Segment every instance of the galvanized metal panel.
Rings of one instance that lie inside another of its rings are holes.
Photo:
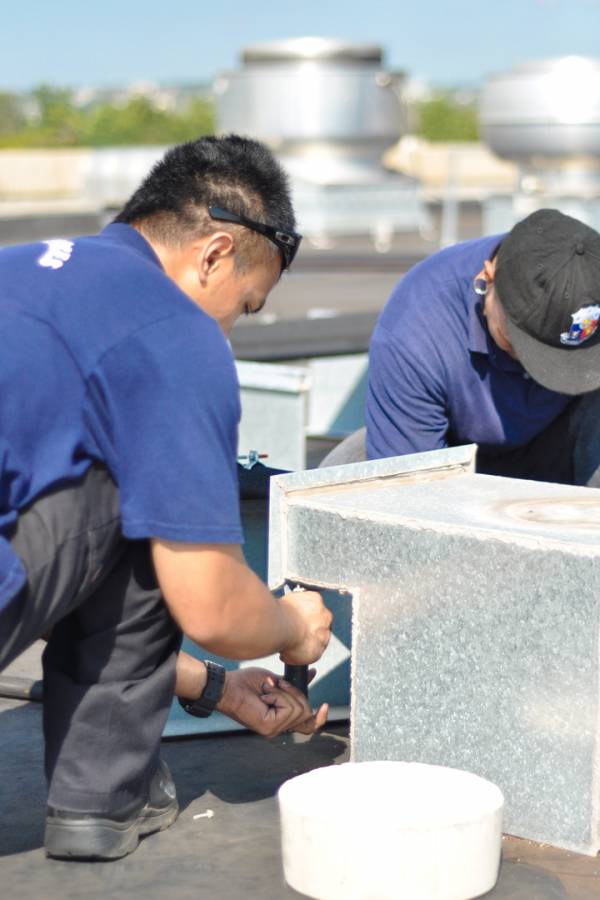
[[[383,479],[387,485],[395,479],[404,480],[415,477],[427,477],[429,472],[434,475],[473,472],[475,463],[475,445],[468,445],[430,453],[421,453],[367,462],[360,462],[342,466],[297,472],[271,478],[268,579],[270,587],[275,588],[284,583],[287,577],[287,555],[289,544],[287,530],[287,518],[290,501],[306,496],[323,488],[328,489],[336,485],[357,484],[366,485],[380,483]]]
[[[246,455],[250,449],[268,454],[268,467],[295,471],[304,468],[306,459],[305,438],[307,411],[307,393],[310,381],[307,371],[303,368],[252,362],[236,362],[240,387],[242,411],[238,440],[238,452]]]
[[[499,785],[506,796],[505,827],[508,833],[592,854],[600,849],[600,754],[598,641],[600,636],[600,491],[472,474],[460,466],[449,466],[446,451],[395,461],[395,477],[388,460],[308,473],[278,478],[273,498],[271,576],[350,590],[353,602],[352,742],[354,760],[401,759],[456,766],[487,777]],[[409,469],[402,478],[401,465],[408,460]]]

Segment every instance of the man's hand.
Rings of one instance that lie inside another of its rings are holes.
[[[227,672],[223,696],[216,709],[265,737],[270,738],[287,731],[294,731],[306,734],[312,734],[321,728],[327,720],[328,705],[324,703],[314,715],[303,694],[283,679],[264,669],[258,668],[246,668]],[[314,678],[315,670],[311,670],[310,679]]]
[[[296,731],[306,734],[312,734],[323,726],[327,719],[328,705],[324,703],[314,715],[303,694],[283,679],[265,669],[257,668],[247,668],[227,672],[222,696],[217,709],[247,727],[266,737],[272,737],[285,731]],[[175,693],[177,697],[193,700],[200,696],[206,684],[206,668],[204,663],[181,650],[177,658]],[[311,681],[315,674],[314,668],[308,675]]]
[[[280,601],[289,618],[296,621],[296,632],[298,636],[295,643],[287,648],[279,655],[285,663],[297,665],[308,664],[315,662],[321,657],[329,642],[331,635],[331,626],[333,615],[324,604],[320,593],[313,591],[290,591],[282,597]]]

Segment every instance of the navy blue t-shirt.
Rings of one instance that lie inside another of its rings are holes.
[[[481,271],[484,261],[492,258],[504,235],[498,235],[456,244],[437,253],[415,266],[399,282],[382,312],[372,336],[369,354],[369,379],[366,408],[368,458],[388,457],[475,442],[491,453],[525,445],[551,423],[573,398],[547,390],[532,380],[523,367],[495,344],[487,329],[479,296],[473,290],[473,279]]]
[[[240,410],[238,381],[231,351],[221,329],[166,276],[154,251],[136,229],[117,223],[93,237],[10,247],[0,251],[0,558],[0,608],[18,591],[25,581],[24,568],[7,541],[19,510],[53,486],[79,479],[95,460],[107,466],[119,489],[123,532],[127,538],[157,537],[175,541],[201,543],[242,543],[236,459]]]

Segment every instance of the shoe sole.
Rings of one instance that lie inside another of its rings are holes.
[[[138,819],[122,825],[111,820],[70,819],[66,822],[59,819],[47,819],[44,840],[46,855],[54,859],[89,861],[113,860],[121,858],[131,853],[137,848],[140,838],[168,828],[176,821],[179,811],[178,800],[174,800],[167,808],[144,810]]]

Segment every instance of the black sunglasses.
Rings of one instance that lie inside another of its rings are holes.
[[[301,235],[293,231],[282,230],[256,221],[223,208],[210,206],[208,212],[212,219],[242,225],[264,236],[278,247],[282,257],[282,269],[289,269],[296,255],[302,239]]]

